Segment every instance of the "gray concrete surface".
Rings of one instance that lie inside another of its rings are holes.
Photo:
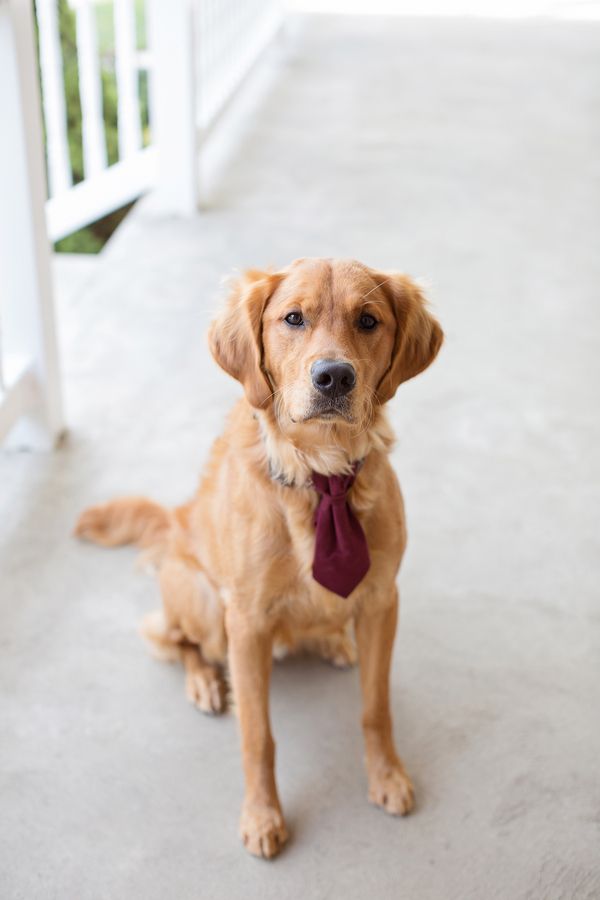
[[[223,898],[406,898],[412,900],[591,900],[600,897],[599,484],[600,165],[600,29],[587,24],[342,19],[294,23],[247,88],[245,116],[225,166],[212,178],[206,212],[193,221],[157,219],[149,203],[139,208],[103,254],[102,264],[81,293],[69,291],[59,304],[70,436],[56,455],[0,454],[2,559],[1,566],[0,896],[84,900]],[[188,494],[237,388],[210,363],[202,337],[223,275],[236,266],[284,263],[298,255],[349,255],[425,277],[448,340],[436,367],[401,389],[390,410],[399,438],[394,458],[406,494],[411,539],[401,582],[403,612],[392,675],[398,742],[418,789],[418,810],[407,820],[393,820],[366,804],[356,672],[337,672],[314,660],[293,660],[276,667],[272,694],[280,787],[292,834],[292,844],[273,865],[247,857],[236,837],[241,781],[235,718],[202,718],[184,700],[181,672],[150,660],[135,631],[139,618],[158,603],[155,584],[134,569],[134,553],[76,545],[68,533],[81,506],[123,491],[142,491],[174,504]]]

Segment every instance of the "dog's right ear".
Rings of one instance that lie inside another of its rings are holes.
[[[283,273],[273,273],[250,270],[234,283],[224,309],[211,326],[209,332],[209,346],[215,360],[225,371],[243,385],[248,402],[255,408],[265,408],[273,395],[263,367],[262,320],[264,311],[270,298],[285,276]]]

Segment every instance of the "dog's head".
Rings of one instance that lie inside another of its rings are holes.
[[[441,327],[428,311],[419,287],[405,275],[378,272],[352,260],[302,259],[275,273],[249,271],[235,284],[221,316],[211,325],[210,347],[218,365],[243,384],[249,404],[262,410],[272,405],[281,427],[299,423],[333,423],[361,429],[368,427],[376,407],[393,397],[399,385],[427,368],[438,353],[443,337]]]

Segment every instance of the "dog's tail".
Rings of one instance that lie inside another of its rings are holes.
[[[164,544],[171,525],[171,513],[159,504],[142,497],[124,497],[87,509],[81,514],[75,527],[74,534],[79,537],[107,547],[112,547],[132,543],[143,548],[159,548]]]

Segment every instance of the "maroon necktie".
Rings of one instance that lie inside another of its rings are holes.
[[[348,503],[347,494],[354,482],[359,466],[357,463],[352,474],[345,476],[335,475],[327,476],[312,472],[312,483],[320,496],[315,515],[315,547],[313,563],[313,576],[316,581],[331,591],[343,597],[348,597],[364,577],[370,566],[369,551],[365,534],[355,514]]]

